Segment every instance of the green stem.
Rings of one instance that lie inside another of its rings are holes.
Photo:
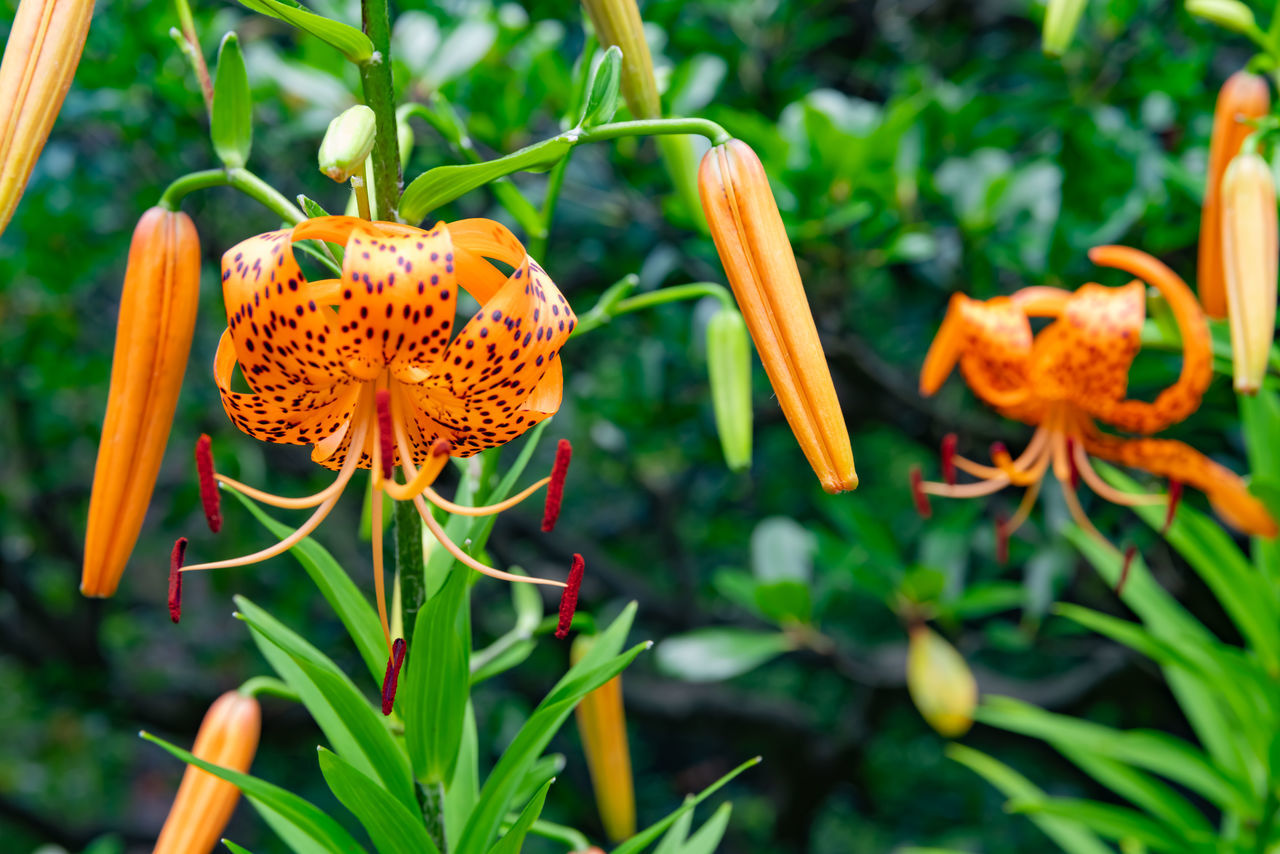
[[[591,848],[591,844],[587,837],[578,830],[544,820],[538,818],[530,827],[530,832],[541,837],[564,844],[570,852],[582,852]]]
[[[535,237],[530,240],[530,256],[537,258],[544,258],[548,242],[552,222],[564,181],[571,154],[568,154],[553,167],[549,175],[545,196],[541,212],[541,219],[543,230],[541,237]]]
[[[427,832],[441,854],[447,854],[447,843],[444,826],[444,788],[441,782],[425,783],[419,782],[418,787],[419,799]]]
[[[705,119],[693,117],[636,120],[599,125],[579,131],[576,141],[580,143],[605,141],[627,136],[650,135],[694,134],[706,137],[716,146],[729,142],[733,137],[720,125]]]
[[[411,645],[413,629],[417,614],[425,600],[424,557],[422,543],[422,523],[412,502],[406,501],[396,501],[394,510],[395,530],[395,554],[397,573],[400,580],[401,590],[403,625],[403,635],[407,648]]]
[[[356,198],[358,213],[361,219],[368,221],[372,219],[370,208],[370,202],[367,188],[363,177],[357,176],[353,176],[351,180],[351,184]]]
[[[267,676],[256,676],[243,683],[238,690],[240,694],[250,697],[257,697],[264,694],[274,696],[294,702],[301,702],[300,696],[282,681],[276,678]]]
[[[359,67],[365,102],[375,113],[376,134],[372,154],[374,162],[374,190],[380,213],[388,220],[395,221],[400,197],[400,164],[390,50],[390,24],[387,0],[361,0],[363,29],[373,43],[374,56]]]
[[[571,336],[583,334],[606,324],[617,316],[674,302],[711,297],[716,298],[724,308],[736,310],[736,304],[730,291],[722,285],[710,282],[699,282],[669,287],[630,297],[625,296],[639,282],[633,273],[607,289],[595,306],[581,317]]]
[[[254,174],[243,168],[205,170],[187,174],[173,181],[159,199],[158,205],[172,211],[176,211],[182,199],[192,192],[213,187],[229,186],[239,190],[262,204],[275,213],[283,220],[295,225],[306,218],[303,212],[273,187]]]
[[[189,50],[186,51],[195,71],[205,104],[207,113],[211,118],[213,99],[213,85],[199,41],[188,0],[175,0],[175,8],[183,36],[187,43]]]

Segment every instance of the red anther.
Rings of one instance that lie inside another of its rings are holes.
[[[396,638],[393,643],[384,678],[381,695],[382,699],[382,711],[384,715],[390,715],[393,709],[399,674],[404,659],[406,648],[405,641],[401,638]]]
[[[216,480],[211,445],[211,439],[208,434],[202,434],[197,441],[195,448],[195,454],[202,504],[208,526],[213,533],[219,533],[222,522],[220,510],[220,494]]]
[[[1006,445],[1001,441],[994,441],[990,447],[990,452],[992,459],[998,461],[1001,456],[1008,457],[1010,456]]]
[[[1121,595],[1130,573],[1131,567],[1137,552],[1136,546],[1130,544],[1125,551],[1121,571],[1119,577],[1115,586],[1114,591],[1117,596]]]
[[[1080,473],[1077,465],[1075,456],[1076,440],[1069,435],[1066,439],[1066,451],[1069,469],[1069,479],[1070,487],[1073,491],[1078,490],[1080,483]]]
[[[1183,482],[1172,479],[1169,483],[1167,512],[1162,531],[1162,535],[1168,532],[1173,522],[1182,496],[1183,488]]]
[[[913,466],[910,473],[910,481],[912,494],[915,504],[915,509],[921,518],[926,519],[931,518],[931,507],[928,496],[923,490],[923,478],[919,466]]]
[[[541,529],[545,532],[552,531],[558,520],[561,508],[565,481],[572,454],[571,444],[568,440],[563,438],[558,441],[555,459],[547,488],[543,519]]]
[[[450,454],[452,450],[452,443],[447,439],[441,438],[436,440],[432,446],[431,452],[434,457],[446,456]]]
[[[185,555],[185,551],[188,541],[186,537],[181,537],[176,540],[171,553],[168,590],[168,606],[171,619],[173,623],[177,624],[181,616],[182,577],[181,569]]]
[[[941,441],[941,462],[943,478],[948,485],[955,485],[957,481],[956,469],[954,459],[958,441],[956,433],[947,433]]]
[[[567,584],[562,593],[559,608],[559,618],[555,638],[564,639],[568,634],[576,608],[580,588],[585,567],[583,557],[579,554],[574,554],[571,569],[567,580]]]
[[[384,479],[390,479],[393,473],[394,463],[394,450],[392,436],[392,425],[390,409],[390,394],[388,390],[382,389],[376,392],[375,399],[382,474]]]
[[[996,538],[995,549],[995,554],[997,562],[1001,565],[1007,564],[1009,557],[1009,550],[1010,532],[1008,528],[1008,521],[1003,514],[998,514],[995,519],[995,534]]]

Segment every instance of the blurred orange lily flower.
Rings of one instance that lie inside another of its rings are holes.
[[[563,466],[518,495],[489,507],[464,507],[445,500],[430,487],[451,456],[466,457],[511,441],[558,410],[563,387],[559,351],[577,322],[562,294],[509,230],[494,221],[479,219],[439,224],[430,230],[332,215],[308,220],[291,229],[257,235],[225,253],[222,276],[228,323],[215,356],[215,377],[226,413],[242,432],[271,443],[312,445],[312,460],[339,473],[332,485],[310,497],[282,498],[216,474],[216,479],[261,502],[284,508],[317,508],[311,518],[281,542],[248,556],[186,567],[182,572],[253,564],[286,551],[316,528],[334,507],[357,468],[371,469],[373,484],[373,558],[378,606],[388,648],[392,647],[382,581],[381,494],[415,503],[426,526],[456,559],[478,571],[502,579],[565,587],[565,583],[508,574],[483,564],[452,543],[430,511],[427,500],[450,513],[478,516],[501,512],[563,474]],[[342,278],[308,282],[296,262],[291,244],[300,240],[324,240],[345,246]],[[482,308],[450,342],[459,285],[476,300]],[[251,392],[232,391],[232,375],[237,364]],[[508,276],[484,259],[492,258],[515,269]],[[396,465],[404,471],[405,483],[394,480]]]
[[[1088,283],[1074,292],[1048,287],[1031,287],[983,302],[957,294],[929,351],[921,373],[920,390],[925,396],[935,393],[957,363],[972,391],[1003,415],[1037,427],[1025,451],[1015,460],[1001,445],[992,449],[993,465],[985,465],[954,454],[954,436],[944,442],[944,483],[925,482],[913,471],[913,487],[920,510],[927,510],[927,496],[973,497],[991,494],[1013,484],[1027,490],[1013,518],[998,527],[1005,538],[1026,519],[1051,464],[1073,517],[1082,528],[1103,539],[1083,511],[1075,490],[1079,476],[1102,498],[1126,506],[1169,503],[1171,514],[1178,488],[1171,490],[1173,497],[1122,492],[1107,484],[1091,466],[1090,456],[1142,469],[1204,491],[1219,514],[1235,528],[1252,535],[1275,536],[1278,526],[1263,504],[1250,494],[1238,476],[1181,442],[1152,438],[1125,438],[1100,431],[1097,420],[1127,432],[1150,435],[1186,418],[1196,410],[1213,374],[1210,338],[1205,316],[1185,282],[1163,264],[1143,251],[1107,245],[1089,252],[1094,263],[1123,270],[1154,286],[1169,302],[1184,342],[1180,377],[1150,402],[1125,398],[1129,369],[1138,350],[1145,313],[1145,288],[1140,280],[1115,289]],[[1054,322],[1033,336],[1030,323],[1030,318],[1054,318]],[[975,483],[956,484],[956,468],[976,477]]]

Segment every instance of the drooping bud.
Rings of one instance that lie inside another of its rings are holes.
[[[185,214],[156,207],[143,214],[133,234],[125,276],[107,406],[90,500],[81,591],[86,596],[107,597],[114,593],[141,528],[168,437],[192,339],[199,292],[200,252],[195,226]]]
[[[1277,211],[1276,190],[1270,167],[1255,151],[1245,151],[1232,161],[1223,178],[1221,211],[1223,259],[1233,360],[1234,385],[1237,392],[1255,395],[1265,375],[1275,332],[1280,248],[1277,241]]]
[[[544,510],[544,515],[541,525],[542,531],[549,532],[553,530],[558,520],[563,500],[564,487],[567,474],[572,455],[572,446],[568,440],[561,438],[558,443],[554,462],[547,488]]]
[[[951,644],[923,624],[917,624],[910,629],[907,663],[907,682],[910,695],[921,715],[939,734],[949,738],[960,737],[971,727],[977,700],[977,684],[967,664]]]
[[[722,307],[708,321],[706,331],[706,347],[710,388],[716,425],[725,461],[730,471],[741,471],[750,467],[752,451],[751,352],[747,329],[741,314],[734,309]]]
[[[184,561],[186,548],[188,541],[186,537],[181,537],[176,540],[171,552],[168,585],[168,607],[171,619],[174,624],[179,623],[181,615],[182,583],[182,575],[181,570]]]
[[[559,608],[559,615],[555,638],[562,639],[567,637],[576,609],[577,602],[584,571],[584,560],[580,554],[574,554],[573,561],[566,586],[562,592]]]
[[[1270,107],[1268,84],[1264,78],[1245,71],[1239,71],[1229,77],[1220,90],[1215,108],[1199,237],[1197,292],[1205,313],[1214,318],[1225,318],[1228,311],[1222,246],[1221,191],[1225,172],[1239,151],[1244,140],[1253,129],[1246,121],[1267,115]]]
[[[752,338],[786,418],[808,460],[827,492],[836,493],[856,488],[858,482],[847,429],[789,241],[761,162],[749,146],[736,139],[709,149],[699,170],[699,188],[715,245]]]
[[[376,122],[374,111],[366,105],[357,105],[348,109],[331,121],[321,144],[318,157],[320,171],[336,182],[344,183],[354,175],[363,174],[365,162],[374,145]]]
[[[384,715],[390,715],[393,709],[398,680],[398,676],[402,666],[406,649],[405,641],[401,638],[396,638],[393,643],[381,691],[381,708]]]
[[[912,495],[916,511],[922,519],[929,519],[931,515],[931,506],[928,496],[923,489],[923,476],[919,466],[913,466],[910,471],[910,483]]]
[[[20,0],[0,63],[0,105],[4,106],[0,120],[0,234],[4,231],[19,201],[72,81],[84,46],[93,8],[93,0]]]
[[[617,676],[585,696],[575,710],[577,723],[592,782],[598,810],[607,836],[615,842],[620,842],[634,835],[636,828],[634,786],[624,711],[621,676]],[[576,664],[589,648],[593,637],[580,634],[571,648],[571,661]]]
[[[152,854],[208,854],[214,850],[232,814],[240,794],[238,787],[193,766],[188,766]],[[191,752],[197,757],[217,765],[247,773],[253,761],[260,734],[260,709],[257,700],[233,690],[217,699],[206,713]]]
[[[1204,19],[1233,32],[1246,34],[1256,28],[1255,18],[1251,9],[1239,0],[1186,0],[1184,7],[1190,15]]]
[[[1074,36],[1088,0],[1048,0],[1045,11],[1042,33],[1042,50],[1049,57],[1060,57],[1065,53]]]
[[[216,479],[211,446],[211,437],[207,434],[202,434],[197,441],[195,453],[202,505],[209,528],[214,533],[219,533],[222,522],[220,510],[220,495]]]

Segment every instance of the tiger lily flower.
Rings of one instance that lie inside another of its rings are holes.
[[[1205,316],[1186,284],[1164,264],[1143,252],[1120,246],[1103,246],[1089,252],[1094,263],[1126,271],[1158,289],[1173,310],[1183,341],[1181,376],[1151,402],[1125,398],[1129,368],[1139,348],[1145,313],[1145,289],[1141,280],[1116,289],[1088,283],[1074,292],[1048,287],[1028,287],[1010,296],[981,301],[956,294],[921,371],[920,390],[925,396],[935,393],[957,364],[973,392],[1005,416],[1037,427],[1025,451],[1015,459],[1002,446],[994,447],[990,466],[954,454],[954,436],[943,443],[944,483],[924,482],[914,470],[913,487],[920,510],[927,510],[927,496],[970,497],[989,495],[1011,485],[1027,489],[1013,518],[997,526],[1003,541],[1026,520],[1050,466],[1063,491],[1072,516],[1080,527],[1106,542],[1084,513],[1076,493],[1078,477],[1103,499],[1125,506],[1169,503],[1171,513],[1183,482],[1202,491],[1225,521],[1245,533],[1271,537],[1277,533],[1277,522],[1235,474],[1181,442],[1148,437],[1188,417],[1198,406],[1212,375],[1211,341]],[[1126,493],[1107,484],[1091,465],[1090,456],[1147,471],[1172,480],[1170,496]],[[1141,438],[1123,438],[1098,429],[1098,420]],[[1050,318],[1054,321],[1033,337],[1030,318]],[[956,483],[957,468],[977,479],[970,483]]]
[[[213,851],[230,819],[241,792],[235,785],[194,766],[188,766],[170,811],[153,850],[153,854],[206,854]],[[260,736],[261,715],[258,701],[252,696],[229,690],[211,705],[202,722],[192,749],[193,755],[210,763],[244,773],[249,772]]]
[[[358,468],[372,470],[373,560],[377,605],[390,654],[392,647],[383,582],[382,497],[414,502],[427,528],[457,560],[482,573],[504,580],[567,587],[563,582],[508,574],[483,564],[455,545],[432,515],[428,502],[453,514],[480,516],[501,512],[550,482],[549,497],[558,500],[568,458],[567,442],[562,442],[553,474],[503,502],[485,507],[460,506],[441,497],[431,486],[450,457],[466,457],[511,441],[558,410],[563,387],[559,351],[577,322],[563,295],[507,228],[484,218],[437,224],[432,230],[332,215],[245,240],[224,254],[222,276],[228,324],[216,352],[214,375],[226,413],[243,432],[270,443],[312,445],[312,460],[338,473],[332,485],[311,496],[286,499],[216,474],[217,480],[260,502],[283,508],[316,508],[312,516],[283,541],[248,556],[184,567],[182,572],[250,565],[284,553],[314,530],[331,511]],[[320,239],[345,246],[342,278],[308,282],[294,257],[293,242]],[[482,307],[451,341],[458,285]],[[237,364],[250,392],[232,390],[232,376]],[[502,274],[486,257],[514,268],[510,275]],[[396,465],[404,472],[403,483],[393,476]]]
[[[85,43],[93,9],[93,0],[20,0],[0,65],[0,104],[4,105],[5,115],[0,120],[0,232],[4,231],[17,205],[70,86]]]
[[[132,236],[122,295],[108,400],[91,493],[80,591],[88,597],[113,596],[141,529],[162,460],[190,350],[199,296],[200,250],[195,226],[187,215],[154,206],[141,217]]]

